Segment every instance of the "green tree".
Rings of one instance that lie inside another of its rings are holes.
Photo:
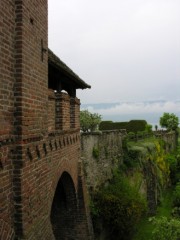
[[[150,124],[146,124],[145,131],[149,133],[152,133],[152,125]]]
[[[178,127],[179,121],[178,117],[175,114],[171,113],[172,114],[168,113],[164,113],[162,117],[160,117],[160,123],[161,127],[165,127],[168,131],[173,130],[177,131]]]
[[[96,130],[101,121],[101,115],[100,115],[97,113],[91,113],[87,110],[84,110],[80,112],[80,126],[82,131],[85,132],[90,132],[88,131],[92,132]]]
[[[174,218],[170,219],[167,219],[167,217],[156,218],[154,217],[152,218],[150,218],[150,219],[155,227],[152,233],[153,235],[153,240],[176,240],[180,239],[180,222],[179,220]]]

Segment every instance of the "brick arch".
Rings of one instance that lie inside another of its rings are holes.
[[[68,159],[70,158],[64,157],[62,158],[61,158],[56,167],[56,171],[53,173],[53,177],[51,185],[51,188],[52,190],[50,202],[52,202],[52,198],[53,198],[56,187],[60,178],[63,173],[63,172],[67,172],[71,177],[73,181],[76,190],[77,192],[78,178],[77,180],[78,174],[78,162],[73,162]]]
[[[55,191],[54,196],[51,207],[50,219],[52,226],[53,233],[56,240],[61,239],[76,239],[77,235],[76,234],[76,222],[78,210],[77,198],[76,191],[73,180],[70,175],[67,171],[64,171],[61,176],[59,180]]]

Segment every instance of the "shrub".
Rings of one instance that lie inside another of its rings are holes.
[[[180,222],[178,219],[174,219],[174,218],[168,220],[167,217],[156,218],[154,217],[152,218],[150,218],[150,219],[155,227],[152,233],[153,238],[151,239],[156,240],[178,240],[180,237]]]
[[[104,130],[112,130],[121,129],[125,129],[127,128],[127,124],[129,123],[125,122],[118,122],[106,121],[102,121],[99,126],[99,130],[103,131]]]
[[[152,125],[148,124],[146,124],[145,131],[148,133],[152,133]]]
[[[98,159],[99,157],[99,148],[94,146],[93,149],[92,154],[95,159]]]
[[[111,130],[112,128],[112,123],[114,122],[110,121],[101,121],[100,125],[99,126],[99,130],[102,130],[100,131],[105,130]]]
[[[147,122],[144,120],[132,120],[128,122],[118,122],[106,121],[102,121],[99,126],[99,130],[109,130],[122,129],[126,129],[128,133],[129,132],[132,132],[137,133],[139,131],[146,131],[147,129]]]
[[[135,138],[136,136],[134,132],[129,132],[128,135],[128,137],[130,140]]]
[[[133,132],[137,133],[139,131],[145,131],[146,129],[147,122],[144,120],[132,120],[128,122],[127,131],[129,132]]]
[[[126,239],[130,239],[130,237],[133,232],[135,226],[140,219],[142,215],[146,210],[146,202],[135,189],[131,186],[127,180],[118,173],[117,172],[108,187],[102,189],[102,190],[95,194],[94,199],[94,206],[96,206],[96,212],[93,208],[93,210],[96,214],[96,216],[93,216],[94,224],[95,225],[99,224],[95,221],[97,220],[97,212],[98,214],[98,218],[102,219],[104,228],[110,229],[111,233],[111,239],[120,239],[124,240]]]
[[[134,147],[131,148],[124,151],[124,153],[123,162],[126,167],[129,168],[137,167],[137,166],[139,163],[139,156],[140,154],[139,149],[138,149]]]
[[[180,207],[174,207],[172,210],[172,216],[175,218],[180,218]]]
[[[170,173],[171,182],[172,184],[176,184],[178,178],[177,174],[177,170],[178,164],[177,159],[174,155],[170,154],[169,153],[166,157],[166,161],[167,161],[169,165]]]
[[[137,135],[138,138],[143,138],[144,134],[144,132],[142,131],[138,131],[136,135]]]
[[[173,203],[174,207],[180,207],[180,182],[178,182],[173,193]]]

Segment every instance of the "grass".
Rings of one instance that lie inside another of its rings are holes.
[[[163,216],[167,217],[167,218],[171,216],[172,206],[172,196],[173,192],[172,188],[170,189],[168,189],[164,194],[161,204],[157,209],[157,214],[156,216],[158,217]]]
[[[133,240],[150,240],[152,236],[152,232],[154,227],[152,224],[153,223],[150,223],[147,217],[144,217],[141,221],[137,226],[137,231],[132,239]]]
[[[137,231],[132,239],[133,240],[151,240],[152,238],[152,232],[154,228],[154,227],[150,221],[149,223],[148,217],[144,217],[137,226]],[[163,216],[170,217],[172,208],[172,189],[168,189],[163,195],[161,204],[159,206],[157,209],[157,213],[156,216],[159,217]]]

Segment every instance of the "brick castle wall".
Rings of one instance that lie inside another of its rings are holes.
[[[15,79],[14,76],[14,38],[15,28],[14,24],[15,20],[15,6],[14,1],[10,0],[2,0],[0,4],[0,210],[0,235],[2,239],[12,239],[14,236],[14,232],[13,225],[14,221],[13,216],[13,192],[12,177],[13,173],[12,160],[12,149],[10,146],[13,141],[13,135],[14,127],[13,129],[14,115],[14,93],[13,91]]]
[[[55,107],[56,109],[55,102],[55,98],[54,91],[51,89],[49,89],[48,92],[48,132],[54,132],[55,130],[55,118],[56,114]]]
[[[55,195],[59,181],[64,173],[67,173],[71,181],[67,180],[67,183],[62,181],[64,196],[69,196],[68,183],[71,182],[69,189],[74,188],[77,205],[76,210],[71,214],[73,218],[78,220],[71,231],[73,236],[77,239],[91,239],[88,226],[86,201],[84,203],[83,192],[83,176],[79,176],[80,143],[79,122],[79,108],[80,102],[76,98],[72,101],[69,95],[63,93],[59,94],[60,98],[52,90],[48,90],[48,86],[47,35],[47,0],[35,1],[37,0],[2,0],[0,6],[0,48],[0,157],[0,205],[1,209],[0,216],[0,235],[5,239],[22,239],[47,240],[55,238],[53,233],[52,222],[50,218]],[[77,225],[81,227],[81,231],[78,230]],[[73,107],[70,105],[74,102]]]
[[[14,108],[14,94],[13,89],[15,80],[14,75],[14,38],[15,28],[14,24],[15,20],[15,15],[14,11],[15,11],[14,1],[10,1],[2,0],[0,5],[0,34],[1,32],[0,39],[0,95],[0,139],[9,138],[13,133],[13,124],[14,118],[13,120]]]
[[[26,0],[22,1],[18,0],[15,3],[15,11],[16,15],[15,24],[15,94],[15,131],[18,135],[20,131],[23,138],[32,137],[45,134],[47,127],[47,104],[48,98],[47,94],[48,78],[48,66],[47,61],[48,59],[47,52],[42,52],[43,48],[47,49],[47,4],[47,0],[38,1],[34,0],[30,1]]]

